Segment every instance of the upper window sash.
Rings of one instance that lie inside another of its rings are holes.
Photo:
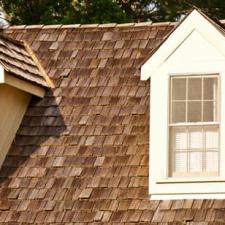
[[[175,124],[202,123],[219,123],[219,75],[203,75],[201,76],[172,76],[170,80],[170,113],[169,124],[171,125]]]

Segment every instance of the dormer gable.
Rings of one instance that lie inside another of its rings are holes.
[[[204,61],[205,62],[213,63],[224,60],[225,56],[225,40],[224,31],[222,27],[217,23],[197,9],[194,9],[188,16],[184,18],[182,22],[177,25],[172,31],[164,40],[159,47],[154,50],[149,58],[143,65],[141,69],[141,79],[146,80],[152,76],[158,73],[162,69],[164,65],[173,64],[175,63],[177,67],[185,66],[189,61],[194,67],[196,63],[198,64]]]

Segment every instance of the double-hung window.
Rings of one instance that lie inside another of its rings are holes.
[[[219,75],[201,75],[195,76],[174,76],[170,77],[169,124],[169,161],[168,165],[169,177],[219,176],[220,153],[219,140],[220,126],[219,87]]]

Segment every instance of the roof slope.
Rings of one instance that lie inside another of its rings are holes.
[[[6,35],[0,34],[0,63],[6,71],[10,72],[16,76],[29,81],[45,87],[49,87],[39,68],[37,64],[32,57],[27,48],[23,42],[19,41],[15,41],[15,40],[8,37]]]
[[[46,71],[55,83],[55,88],[46,95],[44,99],[38,102],[33,102],[26,114],[11,150],[8,155],[0,172],[0,224],[40,224],[45,225],[55,224],[59,225],[80,224],[123,224],[180,225],[184,224],[195,225],[218,225],[225,224],[225,201],[217,200],[150,201],[148,194],[149,101],[150,86],[149,81],[140,81],[140,65],[149,55],[153,48],[157,46],[171,29],[173,25],[167,24],[148,25],[142,24],[133,24],[129,25],[109,25],[105,27],[89,26],[72,27],[64,26],[10,27],[4,31],[18,40],[26,40],[37,54]]]

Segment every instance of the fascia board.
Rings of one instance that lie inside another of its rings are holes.
[[[34,95],[38,97],[43,98],[45,94],[46,90],[44,88],[26,81],[16,77],[7,72],[0,64],[0,84],[6,84],[21,90],[26,92],[32,95]]]
[[[44,97],[46,90],[44,88],[31,83],[24,80],[22,80],[14,76],[9,73],[6,73],[5,75],[5,79],[4,83],[11,86],[21,90],[35,96],[42,98]]]

